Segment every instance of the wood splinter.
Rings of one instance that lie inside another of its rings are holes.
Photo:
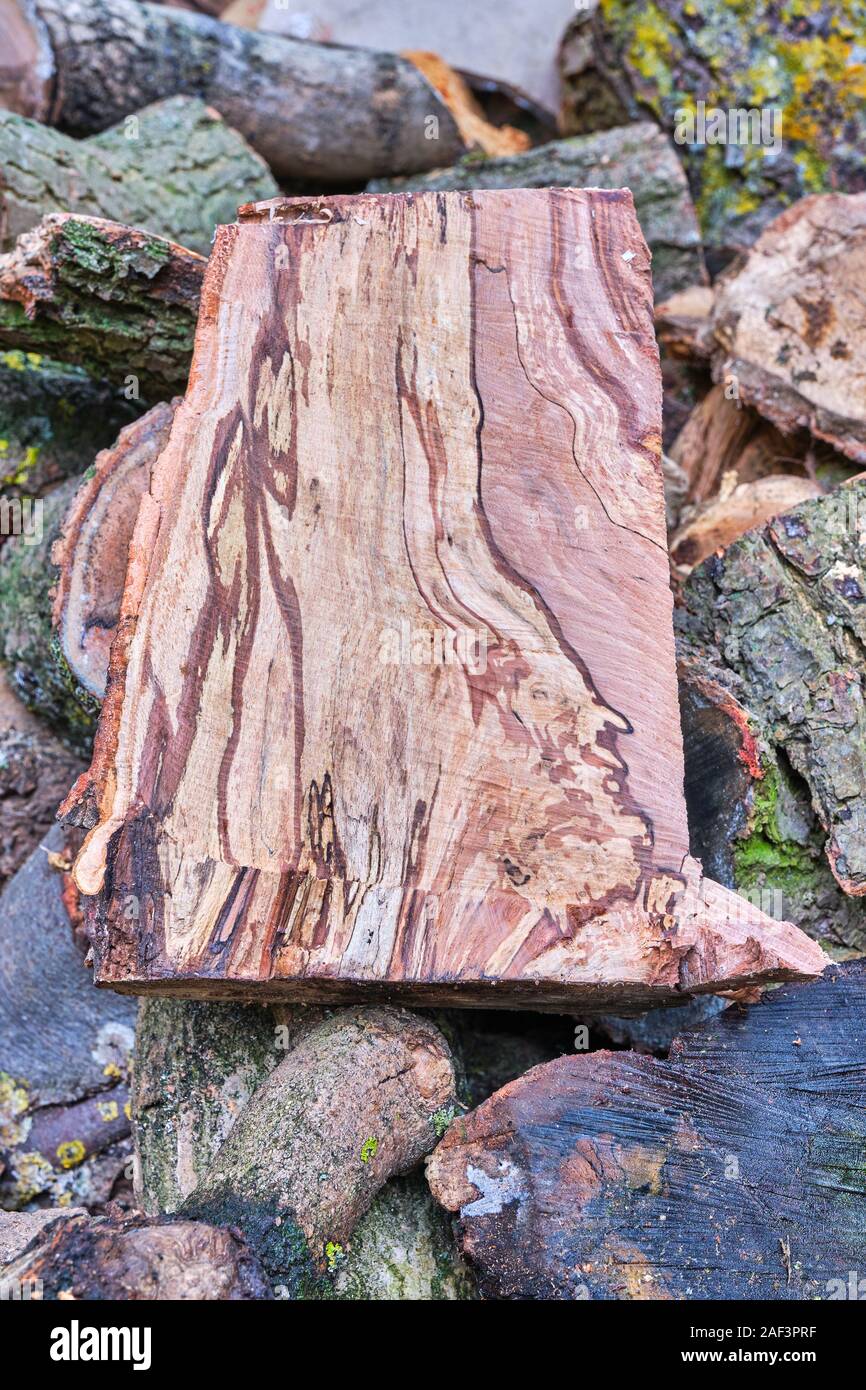
[[[627,191],[544,189],[329,197],[330,221],[296,216],[309,199],[246,207],[239,223],[219,229],[203,287],[191,382],[139,510],[93,766],[65,808],[91,828],[74,871],[89,908],[98,982],[116,989],[257,998],[628,1010],[753,982],[820,974],[826,957],[809,938],[706,879],[688,851],[660,459],[660,376],[653,334],[649,257]]]

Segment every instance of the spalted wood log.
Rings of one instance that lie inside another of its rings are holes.
[[[26,858],[54,823],[57,809],[83,768],[81,761],[60,744],[47,730],[18,731],[4,726],[0,727],[0,886],[20,868]]]
[[[193,1222],[163,1222],[139,1216],[90,1218],[78,1215],[54,1221],[38,1234],[28,1248],[3,1271],[4,1279],[28,1284],[40,1280],[44,1300],[172,1301],[201,1301],[269,1299],[272,1295],[258,1262],[236,1233]]]
[[[683,577],[710,555],[721,551],[746,532],[794,508],[801,502],[822,496],[824,491],[820,484],[805,477],[781,473],[724,488],[718,496],[689,511],[670,540],[671,556],[678,575]]]
[[[58,573],[51,563],[51,552],[78,487],[78,480],[72,477],[37,502],[40,510],[33,513],[33,533],[11,536],[0,551],[0,660],[6,668],[11,686],[26,706],[42,717],[65,746],[78,756],[86,757],[90,754],[99,706],[98,700],[78,682],[65,660],[51,622],[53,588]]]
[[[177,94],[199,97],[217,110],[263,156],[277,177],[333,182],[356,182],[380,175],[428,169],[455,159],[464,147],[450,111],[414,65],[402,58],[365,49],[321,45],[240,29],[207,17],[127,0],[0,0],[0,28],[7,54],[0,80],[8,109],[84,136],[101,130],[150,103]]]
[[[370,192],[569,187],[629,188],[633,194],[636,214],[652,255],[652,272],[655,295],[664,298],[705,278],[698,225],[682,167],[672,145],[653,123],[643,122],[581,138],[551,142],[521,154],[483,159],[473,152],[452,168],[415,178],[372,182]]]
[[[21,1206],[34,1201],[105,1202],[130,1155],[127,1077],[135,1019],[133,1001],[92,989],[92,973],[86,968],[80,944],[74,937],[67,879],[58,866],[66,857],[63,835],[56,825],[0,895],[0,1137],[0,1205]]]
[[[193,377],[139,514],[92,774],[65,809],[93,827],[74,869],[80,890],[91,896],[98,980],[119,987],[297,999],[395,997],[435,1003],[642,1005],[748,980],[820,971],[824,957],[809,941],[704,881],[687,848],[659,448],[659,395],[647,253],[627,192],[526,190],[280,201],[246,210],[243,223],[220,230],[208,269]],[[530,425],[524,451],[512,447],[516,419]],[[123,912],[129,893],[141,904],[137,922]],[[170,735],[172,758],[152,755]]]
[[[826,834],[826,855],[837,882],[847,894],[866,894],[866,705],[863,688],[862,653],[866,583],[863,567],[862,510],[866,502],[866,483],[856,481],[822,498],[810,501],[734,542],[721,556],[713,556],[693,571],[684,587],[678,622],[689,642],[721,654],[721,662],[744,681],[747,707],[760,721],[770,743],[783,751],[795,773],[807,783],[813,805]]]
[[[459,1241],[478,1272],[482,1295],[508,1299],[826,1299],[861,1259],[866,1223],[866,1182],[862,1161],[866,1125],[861,1093],[866,1075],[866,966],[833,967],[820,982],[773,991],[745,1013],[733,1007],[712,1023],[681,1036],[667,1061],[625,1052],[567,1056],[531,1071],[453,1125],[428,1162],[428,1180],[437,1199],[456,1216]]]
[[[23,235],[12,252],[0,257],[0,347],[31,351],[86,367],[93,374],[124,385],[132,398],[163,399],[185,389],[205,259],[168,240],[106,220],[59,213],[47,215],[37,227]]]
[[[130,545],[142,496],[149,490],[153,466],[166,443],[179,399],[160,403],[122,431],[113,446],[100,452],[64,518],[59,538],[53,543],[51,558],[59,573],[51,616],[65,662],[83,688],[101,700],[105,695],[111,643],[119,618]]]
[[[446,1041],[431,1022],[400,1010],[345,1009],[305,1034],[257,1090],[229,1132],[209,1170],[178,1210],[182,1217],[241,1228],[270,1274],[283,1281],[292,1296],[314,1291],[319,1280],[332,1271],[356,1225],[388,1178],[410,1171],[432,1148],[453,1114],[454,1072]]]
[[[831,194],[804,198],[770,224],[740,266],[732,268],[718,283],[712,325],[717,345],[713,375],[735,377],[742,402],[752,405],[786,434],[803,427],[860,464],[866,462],[866,395],[863,370],[866,335],[857,292],[866,255],[866,194]]]
[[[80,141],[9,111],[0,111],[0,251],[9,251],[17,238],[50,212],[77,212],[143,228],[207,255],[215,225],[232,218],[239,202],[273,196],[279,191],[264,161],[213,110],[197,99],[178,96],[151,106],[102,134]]]
[[[2,498],[38,497],[61,479],[85,472],[97,452],[113,442],[121,428],[137,417],[140,407],[124,398],[121,391],[94,380],[79,368],[61,365],[38,355],[13,350],[0,353],[0,492]],[[7,538],[0,533],[0,547]]]

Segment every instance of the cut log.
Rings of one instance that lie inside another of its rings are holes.
[[[63,658],[81,686],[101,701],[106,691],[110,648],[119,618],[130,545],[142,496],[149,490],[153,466],[166,443],[179,399],[158,404],[122,432],[114,445],[99,454],[63,520],[60,538],[53,544],[51,558],[59,573],[52,615]]]
[[[683,169],[671,144],[653,123],[645,122],[580,138],[553,142],[514,156],[483,159],[473,152],[454,167],[415,178],[371,182],[369,192],[575,187],[590,186],[606,189],[630,188],[638,219],[652,255],[653,284],[656,296],[662,299],[705,278],[699,230]]]
[[[66,854],[62,831],[56,825],[3,891],[0,905],[0,1205],[18,1207],[36,1201],[105,1203],[131,1155],[127,1075],[132,1048],[135,1011],[132,1001],[94,989],[68,911],[66,878],[56,865]]]
[[[511,126],[496,127],[487,121],[466,80],[435,53],[414,50],[404,52],[403,56],[413,63],[437,91],[453,115],[463,141],[470,150],[476,149],[489,156],[509,156],[525,151],[529,148],[531,141],[526,133]]]
[[[51,1222],[35,1238],[27,1249],[3,1271],[4,1281],[39,1287],[45,1300],[172,1301],[206,1301],[266,1299],[273,1297],[257,1261],[236,1233],[192,1222],[163,1222],[138,1216],[90,1218],[78,1215]]]
[[[866,334],[857,291],[866,261],[866,195],[828,194],[803,199],[769,225],[741,265],[728,272],[718,283],[711,327],[718,347],[713,362],[714,377],[735,379],[741,401],[754,407],[786,434],[805,428],[859,464],[866,462],[866,392],[863,363],[866,352]]]
[[[723,488],[718,496],[696,508],[691,508],[671,539],[670,546],[671,556],[678,575],[684,577],[698,564],[712,554],[723,550],[744,533],[796,507],[799,503],[823,495],[823,487],[807,478],[781,473],[768,477]]]
[[[743,683],[747,708],[758,719],[769,743],[784,754],[794,771],[805,782],[826,836],[826,854],[835,878],[845,893],[866,895],[866,702],[863,690],[862,652],[866,588],[861,545],[863,507],[866,503],[866,482],[854,482],[822,498],[810,501],[734,542],[720,557],[713,556],[693,571],[683,589],[683,606],[676,615],[683,634],[697,647],[696,660],[706,660],[704,652],[716,653],[715,662],[735,673]]]
[[[92,773],[65,809],[92,828],[75,868],[94,935],[98,981],[120,988],[298,1000],[399,997],[402,1001],[547,1007],[645,1005],[748,981],[821,971],[824,956],[811,942],[705,881],[688,855],[659,451],[659,377],[653,338],[647,252],[627,192],[529,190],[278,201],[245,211],[242,223],[220,230],[209,267],[192,382],[140,510]],[[512,447],[516,419],[529,429],[522,454]],[[122,908],[130,893],[142,908],[136,922]],[[170,737],[172,758],[152,756]]]
[[[110,221],[67,214],[50,214],[33,230],[23,235],[13,251],[0,258],[0,347],[46,354],[60,361],[72,361],[106,380],[123,384],[131,399],[165,400],[186,386],[205,259],[170,241]]]
[[[0,50],[6,54],[0,82],[9,109],[82,136],[100,131],[153,102],[178,94],[199,97],[217,110],[262,155],[278,178],[357,183],[372,177],[427,169],[452,161],[465,149],[448,108],[414,65],[396,55],[305,42],[243,30],[208,17],[127,0],[0,0]]]
[[[279,191],[264,161],[215,112],[196,99],[175,97],[140,111],[124,123],[82,142],[9,111],[0,111],[0,251],[9,251],[20,234],[32,228],[49,212],[73,212],[104,218],[145,229],[207,255],[215,226],[232,218],[240,201],[273,196]]]
[[[445,1040],[430,1021],[393,1009],[345,1009],[305,1034],[250,1099],[200,1183],[179,1208],[182,1218],[240,1227],[271,1276],[283,1281],[291,1297],[315,1292],[321,1279],[336,1272],[349,1237],[387,1179],[411,1171],[432,1149],[454,1112],[454,1070]]]
[[[71,1209],[67,1207],[47,1208],[29,1212],[0,1212],[0,1269],[18,1257],[44,1227],[59,1219],[88,1214],[82,1209]]]
[[[866,1129],[861,1093],[866,1075],[866,966],[859,962],[832,968],[820,982],[773,991],[747,1013],[735,1008],[675,1041],[668,1061],[623,1052],[567,1056],[531,1071],[454,1124],[428,1162],[428,1177],[436,1199],[457,1216],[458,1239],[478,1273],[482,1296],[501,1299],[686,1300],[794,1300],[844,1297],[849,1271],[858,1269],[866,1229],[866,1188],[862,1160]]]

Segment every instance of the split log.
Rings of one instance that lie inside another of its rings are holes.
[[[131,1001],[95,989],[74,934],[67,905],[68,885],[56,865],[65,853],[62,831],[56,826],[0,895],[0,1159],[4,1168],[0,1184],[0,1206],[21,1206],[34,1201],[101,1203],[107,1200],[130,1157],[127,1075],[136,1013]]]
[[[710,358],[714,346],[711,331],[711,319],[714,300],[714,291],[709,285],[697,284],[675,292],[669,299],[657,304],[655,312],[656,333],[660,346],[675,356],[689,360]]]
[[[866,585],[860,540],[866,483],[856,481],[822,498],[810,501],[736,541],[720,556],[713,556],[692,572],[683,590],[683,607],[676,615],[683,634],[697,647],[696,660],[706,660],[705,651],[720,653],[719,664],[735,672],[744,683],[748,708],[758,719],[770,743],[784,754],[795,774],[804,780],[826,836],[826,855],[837,882],[847,894],[866,895],[866,721],[861,650],[866,633],[863,614]]]
[[[384,998],[439,1004],[638,1007],[749,981],[820,971],[824,958],[811,942],[704,881],[687,851],[659,448],[659,390],[647,255],[627,192],[528,190],[280,201],[246,210],[241,224],[221,229],[210,261],[193,380],[140,511],[92,774],[65,808],[91,830],[75,869],[96,943],[97,979],[116,988],[309,1001]],[[515,419],[531,423],[524,457],[512,449]],[[172,759],[149,755],[171,728]],[[129,893],[142,905],[137,923],[122,912]],[[628,631],[632,660],[623,662],[619,634]]]
[[[794,508],[801,502],[822,496],[824,490],[818,483],[806,478],[782,473],[722,488],[718,496],[696,508],[690,508],[670,541],[670,552],[677,574],[683,577],[710,555],[721,552],[746,532]]]
[[[467,81],[435,53],[414,50],[404,52],[403,56],[413,63],[436,90],[452,114],[464,143],[470,150],[476,149],[489,156],[507,156],[526,151],[532,143],[525,132],[507,125],[498,127],[488,122]]]
[[[39,1209],[31,1212],[0,1212],[0,1287],[3,1286],[2,1268],[18,1257],[30,1244],[42,1228],[54,1221],[87,1214],[83,1209],[71,1209],[67,1207]]]
[[[347,1241],[387,1179],[410,1171],[432,1148],[453,1113],[454,1072],[446,1043],[432,1022],[394,1009],[348,1009],[306,1033],[258,1089],[239,1117],[207,1174],[178,1210],[181,1217],[241,1228],[271,1276],[283,1282],[291,1298],[315,1291],[321,1279],[336,1272]]]
[[[66,214],[50,214],[33,230],[23,235],[13,251],[0,258],[0,347],[43,353],[60,361],[73,361],[105,380],[122,383],[131,399],[165,400],[186,386],[205,258],[161,238],[109,221]]]
[[[40,509],[34,516],[34,534],[12,536],[0,551],[0,660],[5,666],[14,690],[26,706],[43,718],[62,743],[76,756],[87,757],[90,751],[99,708],[98,700],[80,684],[66,662],[51,625],[52,595],[57,573],[50,560],[53,544],[58,538],[67,511],[76,495],[78,480],[72,477],[39,502]]]
[[[106,383],[96,382],[79,368],[61,365],[37,355],[10,350],[0,354],[0,500],[40,496],[54,484],[70,476],[83,473],[99,450],[113,442],[121,428],[135,418],[140,408]],[[0,546],[5,540],[0,526]]]
[[[0,870],[0,887],[15,873],[54,823],[58,807],[83,769],[83,764],[44,729],[22,732],[2,726],[0,730]]]
[[[720,652],[703,647],[691,656],[689,642],[682,644],[678,668],[685,761],[685,787],[691,850],[714,880],[740,893],[771,916],[792,921],[832,955],[866,951],[866,902],[843,892],[832,873],[824,852],[825,836],[812,805],[809,786],[793,772],[783,746],[775,746],[773,714],[756,699],[756,713],[750,707],[750,681],[727,666]]]
[[[483,1296],[504,1299],[772,1299],[780,1301],[837,1297],[860,1260],[866,1228],[866,1185],[862,1162],[866,1122],[861,1100],[866,1071],[866,966],[861,962],[833,968],[817,983],[782,988],[745,1013],[735,1008],[675,1041],[669,1061],[624,1052],[569,1056],[535,1069],[454,1124],[428,1162],[428,1177],[436,1199],[455,1214],[461,1246],[476,1268]]]
[[[110,648],[119,618],[130,545],[142,496],[149,490],[154,465],[166,443],[179,399],[160,403],[122,431],[113,446],[99,454],[64,517],[59,538],[52,545],[51,559],[59,574],[51,618],[64,660],[81,686],[100,700],[105,696]]]
[[[652,255],[653,286],[657,297],[664,298],[705,278],[699,230],[683,169],[671,144],[655,125],[645,122],[576,139],[556,141],[513,156],[483,159],[473,152],[454,167],[411,179],[375,181],[369,185],[369,192],[578,187],[590,186],[606,189],[630,188],[638,220]]]
[[[262,155],[278,178],[354,184],[372,177],[428,169],[455,159],[464,148],[451,113],[416,67],[395,55],[305,42],[242,30],[209,17],[123,0],[1,0],[0,27],[6,57],[0,75],[0,92],[8,109],[83,136],[100,131],[153,102],[179,94],[198,97],[217,110]]]
[[[78,1215],[53,1222],[37,1236],[25,1252],[3,1270],[3,1279],[24,1285],[38,1283],[44,1300],[86,1300],[133,1301],[139,1300],[202,1301],[268,1299],[272,1295],[256,1259],[235,1233],[192,1222],[167,1223],[142,1217],[88,1217]]]
[[[103,218],[145,229],[207,256],[215,226],[232,218],[240,201],[273,196],[279,191],[265,163],[218,114],[198,100],[179,96],[149,107],[99,135],[80,141],[8,111],[0,111],[0,251],[9,251],[19,235],[35,226],[44,215],[54,212],[72,212]]]
[[[827,194],[803,199],[768,226],[742,264],[728,272],[717,285],[712,327],[717,346],[713,368],[717,381],[724,375],[736,381],[740,397],[788,435],[804,428],[861,465],[866,461],[866,395],[862,363],[866,352],[866,336],[857,291],[866,254],[866,195]]]

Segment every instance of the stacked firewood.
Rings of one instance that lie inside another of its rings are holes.
[[[559,45],[563,109],[545,110],[526,68],[484,80],[457,52],[381,51],[296,36],[266,4],[160,6],[129,0],[0,0],[0,717],[0,1278],[57,1299],[819,1299],[862,1250],[866,973],[866,627],[866,337],[858,287],[866,242],[866,194],[848,191],[835,110],[766,165],[749,149],[738,164],[676,134],[663,65],[636,64],[629,18],[582,6]],[[672,72],[692,74],[700,100],[738,97],[737,51],[702,68],[681,29],[664,27]],[[342,40],[341,7],[322,0],[318,38]]]

